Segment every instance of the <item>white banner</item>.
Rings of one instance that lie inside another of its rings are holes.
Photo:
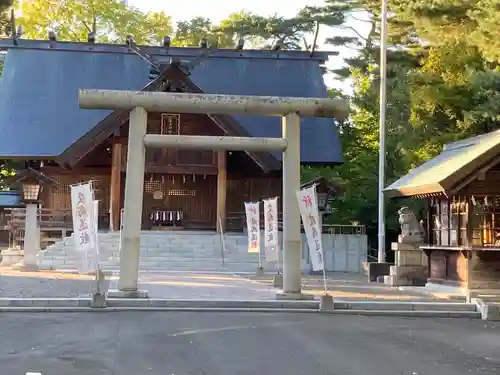
[[[73,228],[75,244],[77,250],[81,251],[82,260],[80,272],[86,272],[97,269],[97,247],[96,243],[97,235],[97,224],[95,221],[93,194],[90,183],[71,186],[71,196],[73,223]]]
[[[255,252],[260,254],[260,220],[259,203],[245,202],[245,207],[247,224],[248,238],[248,252],[253,253]]]
[[[278,199],[276,196],[275,198],[267,199],[263,200],[264,206],[264,218],[265,254],[266,260],[272,262],[277,262],[278,249],[279,245],[278,228]]]
[[[313,268],[314,271],[319,271],[324,270],[323,250],[322,245],[322,239],[317,202],[316,191],[316,186],[314,185],[306,189],[303,189],[297,192],[298,202],[303,224],[306,235]]]

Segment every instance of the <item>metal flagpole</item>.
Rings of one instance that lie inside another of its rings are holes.
[[[381,13],[381,26],[380,57],[380,102],[379,125],[379,166],[378,189],[378,263],[385,263],[385,222],[384,201],[385,173],[386,149],[385,141],[386,133],[386,99],[387,57],[387,22],[388,0],[382,0]]]

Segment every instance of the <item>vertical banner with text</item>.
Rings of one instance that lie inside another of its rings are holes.
[[[77,185],[71,186],[71,197],[73,224],[73,234],[77,251],[81,252],[82,260],[80,266],[82,273],[97,269],[97,255],[96,240],[97,236],[94,210],[93,193],[90,182]]]
[[[278,251],[279,247],[278,226],[278,199],[277,197],[268,199],[263,200],[264,210],[264,224],[265,246],[265,257],[267,261],[272,262],[279,262]]]
[[[315,185],[297,192],[297,196],[301,215],[304,228],[308,244],[311,259],[314,272],[324,270],[324,265],[322,241],[322,232],[320,227],[319,216],[316,194],[316,186]]]
[[[259,203],[245,202],[245,208],[247,225],[248,239],[248,252],[253,253],[255,252],[260,254],[260,220]]]

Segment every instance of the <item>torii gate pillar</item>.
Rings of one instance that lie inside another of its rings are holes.
[[[301,295],[301,246],[300,213],[296,193],[300,188],[300,117],[295,113],[290,113],[282,118],[282,136],[287,142],[287,148],[283,153],[282,161],[283,165],[282,177],[283,181],[283,247],[283,290],[284,294]]]

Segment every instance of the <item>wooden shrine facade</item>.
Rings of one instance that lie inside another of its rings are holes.
[[[385,191],[396,197],[415,197],[426,201],[423,219],[426,238],[424,244],[419,247],[428,255],[428,282],[465,287],[468,291],[490,289],[495,289],[500,293],[500,132],[495,132],[446,145],[441,154],[416,169],[388,187]]]
[[[240,152],[225,152],[166,149],[146,149],[146,159],[142,221],[144,229],[216,229],[219,221],[227,230],[243,230],[244,202],[281,195],[281,172],[264,173],[247,154]],[[75,167],[65,169],[52,163],[45,163],[41,168],[41,172],[57,181],[59,185],[54,185],[41,191],[42,208],[58,210],[70,210],[71,206],[70,185],[84,181],[91,181],[96,193],[96,197],[100,202],[100,228],[119,229],[120,214],[124,203],[125,173],[127,156],[128,124],[124,124],[121,129],[82,159]],[[158,113],[150,113],[148,117],[148,133],[159,134],[203,135],[222,135],[223,133],[208,116],[202,115]]]

